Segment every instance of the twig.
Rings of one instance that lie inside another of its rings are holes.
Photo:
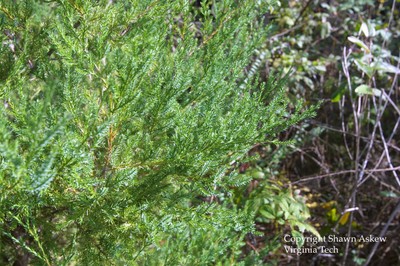
[[[339,103],[340,111],[340,115],[342,123],[342,131],[345,147],[348,155],[351,161],[352,159],[353,161],[353,157],[350,151],[350,150],[346,137],[346,128],[344,120],[344,110],[343,112],[345,100],[345,95],[343,98],[343,101],[340,100]]]
[[[303,178],[303,179],[292,182],[290,183],[292,184],[296,184],[305,182],[313,180],[321,179],[327,177],[335,176],[339,175],[352,174],[356,173],[356,170],[352,169],[353,170],[346,170],[320,175]],[[367,169],[363,172],[369,173],[384,172],[392,171],[396,171],[400,170],[400,166],[396,166],[398,167],[385,168],[375,169]]]
[[[258,248],[256,248],[248,241],[246,241],[246,244],[250,246],[255,252],[258,256],[259,254],[259,253],[257,249]]]
[[[280,33],[274,35],[268,38],[273,39],[275,39],[283,36],[303,26],[303,23],[299,24],[291,28]]]
[[[379,235],[379,237],[383,237],[386,233],[390,224],[391,224],[393,220],[396,216],[399,211],[400,213],[400,200],[399,200],[395,209],[390,216],[387,222],[384,227],[381,231]],[[367,266],[370,262],[376,251],[380,243],[378,240],[374,245],[366,261],[363,265],[363,266]]]
[[[386,158],[388,163],[391,168],[393,168],[393,164],[392,164],[390,156],[386,143],[385,138],[381,124],[379,119],[376,124],[377,124],[380,131],[380,135],[383,141],[384,153],[385,151]],[[398,176],[396,172],[397,171],[392,171],[393,174],[396,180],[398,185],[400,186],[400,181]],[[378,109],[375,102],[376,102],[374,97],[373,100],[376,109]]]
[[[311,120],[310,122],[313,124],[325,129],[332,131],[341,133],[344,135],[350,136],[352,137],[356,137],[355,135],[349,132],[346,132],[342,130],[331,127],[325,124],[316,122]],[[386,145],[391,148],[395,150],[400,152],[400,147],[397,147],[397,146],[390,143],[391,139],[392,139],[396,129],[397,129],[398,125],[398,123],[400,123],[399,119],[394,129],[394,131],[391,138],[387,140],[387,141]],[[367,141],[369,140],[369,137],[367,137],[361,136],[361,139]],[[375,142],[381,143],[381,141],[379,140],[375,140]],[[399,118],[400,120],[400,117]]]
[[[352,85],[349,68],[349,64],[348,59],[352,52],[351,48],[347,51],[346,47],[344,47],[343,54],[342,67],[347,80],[348,90],[349,88],[350,100],[351,104],[353,113],[355,136],[356,136],[355,141],[354,169],[355,184],[354,184],[350,198],[348,202],[349,206],[346,207],[355,208],[356,197],[358,186],[358,182],[362,179],[363,171],[366,166],[365,162],[360,174],[359,169],[360,161],[361,157],[360,153],[361,131],[361,127],[359,122],[361,111],[361,101],[362,97],[358,97],[358,101],[356,102],[353,95]],[[341,263],[341,265],[345,266],[350,246],[350,242],[346,242],[346,244]],[[347,236],[350,237],[352,229],[353,213],[351,211],[350,216],[349,223],[347,232]],[[370,148],[366,157],[368,158]]]
[[[295,26],[303,15],[304,13],[307,9],[312,1],[313,0],[308,0],[304,7],[301,9],[300,13],[296,19],[294,23]]]
[[[378,161],[375,165],[376,165],[375,169],[376,169],[386,155],[388,154],[387,147],[395,148],[398,151],[400,151],[396,146],[393,147],[390,143],[394,136],[400,123],[400,115],[395,125],[389,138],[384,145],[385,150],[382,153]],[[382,90],[387,100],[382,108],[382,110],[385,110],[388,104],[389,101],[399,114],[400,114],[397,107],[394,103],[390,98],[395,88],[397,81],[398,77],[398,73],[396,73],[393,79],[393,81],[390,89],[388,93],[387,94]],[[371,175],[370,173],[360,184],[359,182],[359,186],[367,180]],[[396,176],[396,181],[399,182],[398,179],[397,175],[394,171],[395,178]],[[397,65],[397,69],[398,68],[400,67],[400,60]]]

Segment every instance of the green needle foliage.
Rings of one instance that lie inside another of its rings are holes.
[[[1,42],[0,49],[0,200],[1,264],[66,265],[120,265],[149,264],[160,265],[233,263],[239,259],[242,235],[253,230],[253,214],[231,205],[229,190],[249,181],[232,168],[230,162],[240,160],[254,144],[273,140],[277,133],[313,114],[314,108],[304,110],[301,105],[289,109],[282,81],[272,80],[267,84],[259,83],[256,77],[247,78],[244,70],[251,62],[255,49],[261,46],[268,33],[262,16],[270,7],[262,1],[204,1],[200,7],[190,1],[156,1],[152,0],[108,1],[61,0],[53,1],[17,1],[7,0],[0,3]],[[220,193],[218,204],[212,195]]]

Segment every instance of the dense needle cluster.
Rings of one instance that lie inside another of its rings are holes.
[[[205,265],[239,260],[242,236],[253,229],[252,213],[235,207],[229,200],[229,189],[249,181],[229,164],[243,157],[254,144],[273,140],[277,133],[311,115],[314,109],[304,111],[301,105],[288,109],[289,100],[284,97],[283,82],[270,80],[269,84],[259,83],[256,75],[248,77],[244,70],[250,64],[256,48],[260,47],[268,34],[262,16],[270,7],[262,1],[241,1],[229,0],[197,6],[189,1],[134,0],[130,1],[15,1],[8,0],[0,2],[1,43],[0,48],[0,242],[1,264],[65,265],[77,263],[81,265],[185,264]],[[199,197],[217,194],[226,195],[217,201],[201,201]]]

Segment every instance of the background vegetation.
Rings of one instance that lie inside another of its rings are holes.
[[[1,43],[0,48],[0,132],[0,264],[9,265],[307,265],[395,265],[399,263],[400,162],[398,142],[400,117],[399,92],[399,4],[394,1],[321,1],[78,1],[10,1],[0,2]],[[287,234],[294,236],[387,236],[386,243],[324,243],[339,249],[338,254],[293,254],[286,252],[283,237]]]
[[[313,222],[322,236],[334,235],[345,236],[387,236],[386,243],[335,243],[340,252],[334,256],[308,255],[288,256],[282,249],[278,253],[280,263],[323,264],[360,265],[399,264],[398,234],[399,196],[399,167],[400,163],[398,143],[399,135],[399,87],[398,83],[399,67],[399,1],[305,1],[277,1],[278,7],[266,17],[274,26],[274,31],[259,54],[261,70],[267,78],[271,69],[278,67],[292,70],[287,93],[291,99],[301,98],[311,102],[324,100],[317,117],[300,126],[294,126],[281,135],[281,140],[292,139],[297,141],[288,151],[287,146],[274,151],[285,156],[274,176],[283,182],[288,182],[306,198]]]

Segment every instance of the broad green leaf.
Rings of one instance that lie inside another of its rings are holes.
[[[325,71],[327,70],[325,65],[318,65],[314,66],[316,70],[323,72],[327,72]]]
[[[294,19],[288,16],[285,16],[283,19],[286,23],[288,26],[293,26],[295,21],[293,20]]]
[[[260,210],[261,215],[262,215],[266,218],[272,220],[276,219],[275,218],[275,216],[269,212],[261,209]]]
[[[280,210],[276,212],[276,217],[280,217],[279,218],[283,216],[284,212],[281,210]]]
[[[369,37],[374,37],[376,34],[376,32],[374,24],[373,24],[369,22],[367,24],[368,29]]]
[[[374,70],[375,69],[368,64],[359,59],[355,59],[354,61],[355,63],[361,70],[362,71],[366,74],[369,76],[367,77],[372,77]]]
[[[335,103],[335,102],[339,102],[342,97],[345,93],[346,91],[346,87],[342,86],[340,86],[339,89],[336,90],[331,97],[331,101]]]
[[[324,39],[329,37],[331,33],[331,24],[328,22],[321,24],[321,38]]]
[[[259,171],[255,169],[255,170],[252,171],[251,174],[254,179],[261,179],[265,178],[265,174],[261,171]]]
[[[382,93],[382,91],[378,89],[374,88],[372,89],[373,91],[374,96],[379,97],[377,98],[382,97],[383,100],[387,100],[386,95]]]
[[[360,28],[361,32],[364,33],[365,36],[368,37],[370,36],[369,33],[368,27],[366,23],[363,22]]]
[[[340,101],[341,98],[343,94],[335,93],[335,95],[331,98],[331,102],[335,103]]]
[[[382,95],[382,91],[378,89],[369,87],[369,86],[363,84],[363,85],[358,86],[355,90],[355,91],[359,96],[366,95],[372,95],[378,97],[382,97],[385,101],[386,99],[386,97],[383,93]]]
[[[317,230],[312,226],[309,224],[305,223],[301,224],[303,225],[306,231],[310,232],[316,236],[320,238],[321,238],[321,236]]]
[[[366,51],[368,53],[370,53],[370,50],[366,44],[365,44],[359,39],[353,36],[349,36],[351,37],[348,37],[348,40],[353,43],[355,44]]]
[[[359,96],[364,95],[374,95],[373,89],[367,85],[363,85],[365,84],[358,86],[355,90],[355,91]]]
[[[379,61],[375,63],[375,67],[378,71],[379,70],[389,73],[400,74],[400,68],[397,67],[390,64],[386,62],[383,62]]]
[[[400,197],[400,195],[399,195],[392,191],[381,191],[380,194],[385,197],[396,198]]]

